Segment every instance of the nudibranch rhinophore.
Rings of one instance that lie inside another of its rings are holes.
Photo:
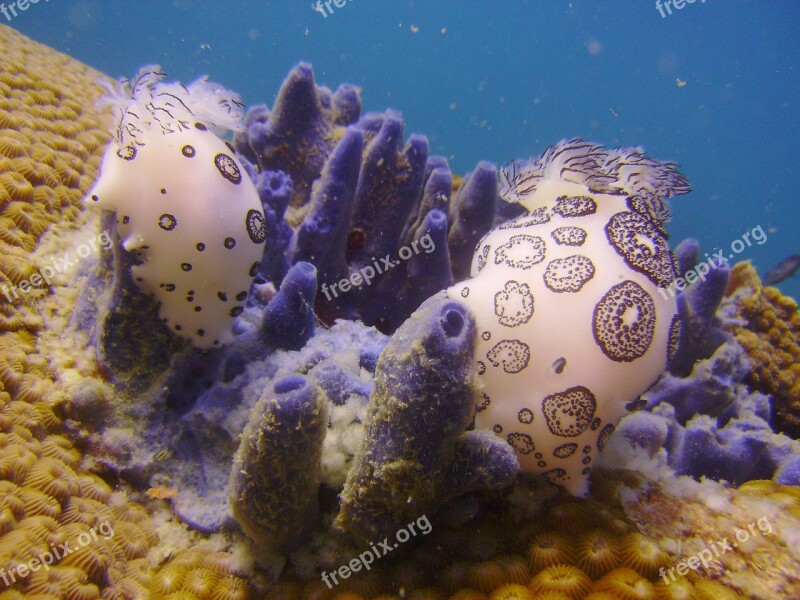
[[[528,212],[493,229],[478,243],[471,268],[471,278],[449,288],[448,295],[468,305],[477,322],[476,359],[480,385],[475,418],[475,428],[492,430],[515,448],[524,471],[543,474],[578,497],[587,493],[590,467],[618,421],[666,367],[678,344],[680,328],[675,297],[668,289],[677,275],[677,264],[668,247],[664,224],[669,216],[668,197],[689,192],[689,185],[675,164],[653,161],[634,148],[609,150],[581,140],[569,140],[549,148],[539,159],[508,165],[501,173],[502,198],[522,204]]]
[[[102,101],[116,109],[116,136],[103,157],[100,178],[87,195],[87,202],[117,213],[117,229],[124,249],[134,254],[138,263],[132,267],[133,278],[142,291],[154,294],[160,304],[160,317],[173,332],[190,340],[196,348],[218,347],[231,339],[232,320],[241,313],[262,256],[266,235],[265,217],[259,195],[232,147],[217,136],[215,131],[239,129],[243,111],[237,95],[203,78],[187,86],[160,81],[166,76],[157,65],[143,68],[132,82],[123,81]]]

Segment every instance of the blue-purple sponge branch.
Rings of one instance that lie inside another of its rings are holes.
[[[327,426],[327,404],[315,385],[299,374],[278,379],[252,410],[231,470],[230,498],[233,515],[250,538],[270,552],[285,553],[305,537],[317,523],[318,510],[317,493],[321,478],[320,463]]]
[[[337,522],[360,545],[380,539],[425,513],[431,515],[448,500],[476,489],[496,488],[511,484],[519,468],[513,449],[502,440],[493,436],[465,432],[473,417],[474,399],[471,383],[475,328],[473,319],[463,305],[438,294],[426,302],[396,332],[381,354],[368,412],[365,437],[340,497],[341,507]]]

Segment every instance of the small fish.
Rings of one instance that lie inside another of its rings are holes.
[[[796,254],[784,259],[775,265],[766,273],[762,279],[763,286],[770,286],[775,285],[791,277],[800,267],[800,255]]]

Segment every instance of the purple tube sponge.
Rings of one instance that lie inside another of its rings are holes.
[[[360,243],[351,242],[348,246],[348,263],[356,268],[371,262],[373,257],[381,257],[394,254],[399,244],[403,226],[422,189],[426,163],[429,151],[427,138],[413,134],[404,146],[403,122],[400,114],[390,110],[384,115],[380,130],[367,143],[365,150],[354,204],[352,230],[359,232]]]
[[[430,168],[437,162],[433,159],[442,157],[431,157],[428,161],[423,192],[411,213],[411,217],[401,236],[404,244],[408,245],[413,240],[424,220],[431,210],[437,210],[442,211],[446,214],[450,200],[453,184],[452,175],[447,165]]]
[[[752,479],[770,479],[790,481],[800,454],[800,442],[772,431],[769,425],[771,409],[769,398],[758,392],[752,392],[742,383],[748,371],[746,355],[737,342],[725,342],[709,359],[698,360],[689,376],[681,377],[665,372],[662,377],[642,398],[647,410],[632,413],[621,420],[612,439],[614,445],[624,441],[632,447],[643,448],[651,458],[662,448],[666,451],[666,461],[678,474],[725,480],[737,485]]]
[[[336,522],[361,545],[383,538],[411,520],[434,512],[449,500],[476,489],[499,488],[511,483],[519,469],[512,447],[493,435],[465,431],[473,417],[474,399],[471,383],[475,328],[473,319],[464,306],[438,293],[422,305],[396,332],[381,354],[368,412],[365,437],[340,497],[342,507]]]
[[[345,251],[348,237],[357,181],[361,164],[361,155],[363,148],[363,132],[354,128],[348,128],[326,164],[318,184],[313,191],[306,215],[297,230],[296,245],[293,256],[293,260],[303,260],[315,265],[319,272],[319,278],[321,282],[335,281],[347,274]]]
[[[278,293],[270,302],[264,312],[264,319],[261,330],[261,336],[265,344],[288,350],[299,350],[314,335],[315,327],[314,300],[316,292],[316,268],[309,263],[299,262],[292,267],[287,274]]]
[[[448,239],[453,274],[456,281],[469,277],[472,259],[478,242],[493,226],[495,217],[495,205],[498,194],[498,176],[496,167],[492,164],[482,160],[471,173],[467,174],[462,182],[454,201],[450,206],[450,216],[451,226]]]
[[[698,360],[708,358],[724,343],[732,337],[722,329],[720,321],[715,315],[727,288],[730,270],[727,264],[712,261],[705,265],[705,273],[678,296],[678,309],[681,322],[681,331],[678,349],[668,368],[673,374],[685,376],[691,373],[693,366]],[[699,245],[695,239],[689,239],[680,243],[675,249],[675,253],[681,273],[685,274],[696,269],[697,274],[701,272],[698,267]]]
[[[793,456],[784,462],[779,469],[774,478],[775,482],[781,485],[797,486],[800,485],[800,456]]]
[[[319,177],[327,158],[336,144],[335,128],[352,123],[360,112],[360,98],[351,86],[343,86],[334,95],[327,88],[320,88],[315,85],[312,67],[307,63],[300,63],[289,74],[281,89],[268,119],[263,119],[264,111],[260,108],[256,117],[246,120],[249,124],[247,138],[237,137],[237,148],[246,156],[253,156],[262,170],[280,170],[288,174],[294,183],[293,206],[303,206],[310,196],[312,182]]]
[[[316,312],[324,322],[331,323],[337,318],[357,319],[390,334],[431,294],[447,287],[467,273],[474,244],[490,227],[495,214],[498,184],[495,166],[481,162],[459,189],[457,198],[452,199],[453,177],[445,157],[430,156],[427,137],[412,134],[406,141],[402,116],[394,110],[360,116],[361,103],[356,87],[342,84],[335,93],[316,85],[310,65],[302,63],[290,72],[271,110],[265,106],[254,106],[244,120],[248,131],[235,135],[234,146],[242,157],[258,167],[250,170],[264,200],[268,232],[276,231],[275,239],[269,242],[260,271],[262,276],[277,285],[288,265],[301,261],[309,262],[319,269]],[[281,222],[281,212],[265,200],[261,173],[282,171],[292,183],[291,199]],[[413,242],[439,235],[444,228],[446,247],[438,239],[435,252],[419,259],[415,268],[400,253]],[[418,284],[421,263],[434,268],[437,275],[425,277],[424,294]]]
[[[285,173],[281,171],[266,171],[251,175],[256,186],[265,213],[266,242],[259,273],[265,278],[279,285],[290,266],[288,253],[288,249],[294,234],[293,230],[283,219],[292,195],[293,187],[291,178]]]
[[[432,209],[427,215],[415,232],[415,237],[410,241],[410,246],[418,251],[408,260],[407,273],[408,294],[412,304],[419,304],[439,291],[443,282],[447,286],[451,285],[453,281],[450,265],[450,257],[447,242],[447,218],[445,213],[438,209]]]
[[[318,510],[317,493],[321,481],[320,466],[324,439],[327,429],[327,404],[315,385],[299,374],[278,379],[251,411],[250,419],[244,430],[231,472],[230,499],[233,515],[247,535],[267,551],[280,554],[289,551],[306,537],[317,521]]]

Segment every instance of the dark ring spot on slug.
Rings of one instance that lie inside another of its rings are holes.
[[[136,157],[137,152],[135,147],[131,145],[118,149],[116,153],[118,157],[123,159],[127,161],[132,160]]]
[[[264,242],[266,238],[266,226],[264,214],[260,211],[251,209],[247,213],[245,221],[246,229],[250,238],[253,243],[260,244]]]
[[[192,270],[192,265],[189,263],[182,263],[181,266],[182,270],[188,272]]]
[[[196,151],[194,147],[190,145],[186,145],[181,149],[183,156],[184,156],[188,158],[192,158],[196,155]]]
[[[159,218],[158,224],[160,228],[166,231],[172,231],[177,226],[177,222],[176,218],[172,215],[167,213],[163,213]]]
[[[200,242],[199,241],[196,245],[196,249],[201,252],[203,252],[204,251],[206,247],[204,243]]]
[[[219,291],[218,294],[217,293],[219,299],[224,302],[227,302],[228,298],[227,299],[227,295],[225,292]]]
[[[243,301],[247,298],[247,294],[248,295],[246,291],[240,291],[236,296],[236,300],[239,301]]]
[[[224,247],[227,249],[233,249],[236,245],[236,240],[232,237],[226,237],[224,241]]]
[[[222,176],[235,185],[239,185],[242,180],[242,174],[236,162],[232,157],[222,153],[215,155],[214,161],[215,165]]]
[[[194,125],[197,130],[203,131],[207,131],[207,127],[202,123],[198,122],[194,124]]]
[[[99,201],[99,197],[97,195],[93,195],[92,194],[91,199],[95,202]]]

